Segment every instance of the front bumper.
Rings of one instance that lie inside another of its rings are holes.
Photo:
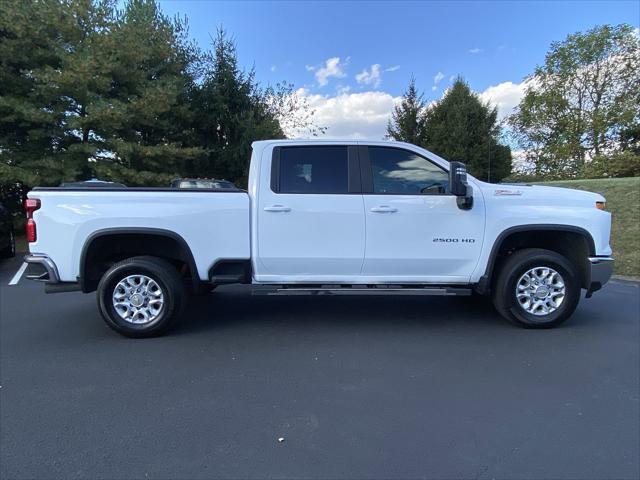
[[[586,295],[587,298],[591,297],[592,293],[602,288],[602,286],[606,284],[613,274],[614,259],[611,257],[590,257],[588,258],[590,269],[590,280]]]

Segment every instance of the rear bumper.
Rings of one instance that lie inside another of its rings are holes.
[[[48,256],[40,254],[27,254],[24,258],[24,262],[28,265],[26,274],[26,278],[46,283],[59,283],[60,280],[57,268],[55,264]]]
[[[79,283],[75,282],[61,282],[56,265],[48,256],[41,254],[28,254],[24,257],[24,261],[27,265],[26,278],[44,283],[45,289],[45,293],[53,293],[79,291],[81,289]]]
[[[589,285],[586,296],[588,298],[596,291],[601,289],[608,281],[611,277],[613,273],[614,259],[611,257],[590,257],[588,258],[590,269],[590,278]]]

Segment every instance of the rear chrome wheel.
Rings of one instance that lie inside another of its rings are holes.
[[[516,285],[516,297],[520,306],[527,312],[536,316],[543,316],[555,312],[562,304],[566,294],[566,289],[564,281],[561,275],[555,269],[545,266],[537,266],[525,272],[519,279]]]
[[[145,275],[130,275],[120,281],[113,290],[112,298],[114,309],[122,319],[130,323],[137,324],[144,324],[149,323],[156,319],[161,313],[164,305],[164,295],[162,290],[156,281]]]
[[[177,320],[184,305],[185,291],[182,277],[174,265],[164,259],[146,256],[130,258],[117,263],[107,270],[100,280],[97,291],[98,306],[103,317],[108,326],[125,336],[141,338],[160,335],[172,327]]]

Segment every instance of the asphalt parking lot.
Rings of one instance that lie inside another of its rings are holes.
[[[24,280],[14,287],[7,284],[21,263],[16,259],[0,263],[0,477],[6,478],[409,478],[638,479],[640,454],[640,284],[616,281],[580,305],[575,315],[560,329],[537,331],[517,329],[502,321],[489,306],[468,298],[368,297],[252,297],[248,288],[229,287],[192,301],[183,324],[168,337],[143,340],[125,339],[105,327],[97,311],[94,296],[75,293],[44,295],[41,285]]]

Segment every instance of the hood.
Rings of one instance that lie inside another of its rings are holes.
[[[600,194],[592,192],[562,187],[521,184],[492,184],[476,180],[486,197],[517,197],[534,201],[538,200],[542,203],[554,203],[563,205],[572,204],[595,206],[595,202],[605,202],[605,198]]]

